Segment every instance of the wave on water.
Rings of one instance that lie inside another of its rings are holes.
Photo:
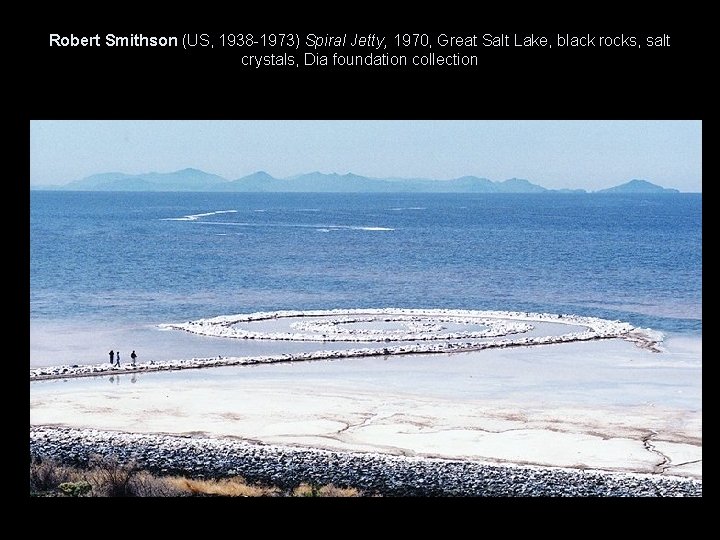
[[[238,211],[236,210],[220,210],[216,211],[204,213],[194,214],[176,218],[161,218],[161,220],[170,221],[196,221],[200,218],[218,214],[235,213]]]
[[[265,213],[270,211],[279,212],[310,212],[315,213],[323,211],[319,208],[287,208],[283,209],[277,208],[275,209],[254,209],[253,212],[260,213]]]
[[[375,231],[394,231],[394,228],[377,226],[360,226],[338,225],[316,224],[273,223],[230,222],[224,221],[197,221],[195,223],[213,225],[222,225],[248,227],[265,228],[269,227],[286,228],[299,228],[314,229],[323,232],[328,232],[332,230],[352,230]]]

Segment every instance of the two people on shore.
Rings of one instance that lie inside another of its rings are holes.
[[[110,360],[110,364],[119,367],[120,365],[120,351],[115,352],[114,350],[110,350],[109,353]],[[132,361],[132,365],[136,365],[136,361],[137,355],[134,349],[130,356]]]

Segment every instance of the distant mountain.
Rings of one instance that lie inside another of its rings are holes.
[[[295,192],[343,192],[348,193],[353,192],[357,193],[362,192],[386,192],[397,191],[392,188],[396,185],[385,180],[365,177],[350,173],[343,175],[335,174],[325,174],[318,172],[314,172],[297,176],[281,181],[280,190]]]
[[[275,188],[280,181],[263,171],[260,171],[236,180],[215,186],[215,190],[226,191],[264,192],[265,191],[275,191]]]
[[[678,189],[664,188],[658,185],[652,183],[645,180],[634,179],[626,183],[613,187],[597,191],[600,193],[648,193],[646,194],[655,193],[679,193]]]
[[[187,168],[176,172],[166,173],[158,173],[154,172],[136,175],[129,175],[122,173],[106,173],[93,175],[67,184],[63,189],[67,190],[116,191],[202,191],[211,190],[219,185],[227,182],[227,180],[217,175],[207,173],[197,169]]]
[[[222,185],[217,185],[216,189],[224,191],[302,192],[332,192],[355,193],[371,192],[382,193],[413,192],[444,193],[529,193],[544,192],[548,190],[526,180],[512,179],[501,182],[493,182],[488,179],[468,176],[450,180],[410,179],[380,179],[361,176],[350,173],[343,175],[314,172],[283,179],[276,179],[264,172],[259,172]]]
[[[103,173],[90,176],[80,180],[72,181],[63,188],[69,190],[101,190],[108,186],[109,186],[127,181],[133,177],[127,174],[110,172],[112,173]]]
[[[466,176],[444,181],[425,179],[406,180],[398,179],[392,181],[401,185],[412,185],[417,192],[446,193],[457,193],[461,192],[470,193],[497,193],[501,191],[500,183],[493,182],[486,178],[480,178],[473,176]]]
[[[546,188],[532,183],[524,179],[512,178],[500,183],[498,187],[501,187],[501,192],[510,193],[539,193],[548,191]]]
[[[448,180],[436,180],[424,178],[372,178],[349,173],[344,175],[313,172],[282,179],[275,178],[266,172],[260,171],[238,179],[231,180],[193,168],[167,173],[149,173],[134,175],[116,172],[97,174],[71,182],[64,186],[42,187],[31,187],[31,189],[57,189],[79,191],[194,191],[217,192],[301,192],[380,193],[586,193],[581,189],[570,189],[550,190],[524,179],[513,178],[496,182],[482,177],[466,176]],[[677,193],[675,189],[666,189],[643,180],[632,180],[625,184],[600,191],[600,193]]]

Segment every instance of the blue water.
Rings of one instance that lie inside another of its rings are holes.
[[[31,191],[30,202],[30,323],[82,321],[107,326],[157,323],[260,310],[377,307],[421,307],[524,310],[573,313],[620,319],[666,331],[693,334],[701,333],[702,197],[697,194],[659,195],[600,195],[312,194],[92,193]],[[235,210],[182,221],[167,219],[226,210]]]

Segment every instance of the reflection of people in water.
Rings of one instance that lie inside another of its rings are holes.
[[[112,349],[109,353],[110,361],[111,366],[114,362],[114,352]]]
[[[137,379],[135,372],[134,374],[133,372],[133,374],[130,381],[132,383],[136,383]]]
[[[137,356],[135,352],[135,350],[133,350],[130,356],[132,361],[132,365],[135,366],[136,364],[136,360]]]
[[[120,365],[120,351],[117,351],[116,356],[116,366],[119,367]]]

